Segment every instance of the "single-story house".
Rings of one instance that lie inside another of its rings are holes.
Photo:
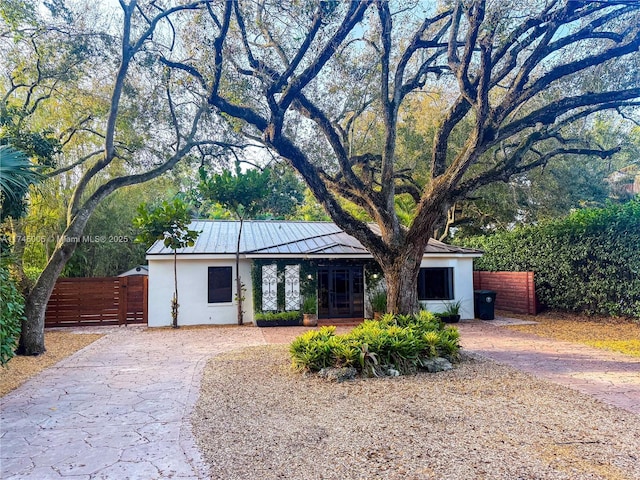
[[[382,277],[379,267],[360,242],[331,222],[277,221],[244,221],[241,235],[239,269],[244,291],[237,295],[235,261],[240,223],[236,221],[198,220],[192,222],[189,228],[200,232],[194,246],[177,250],[179,325],[237,324],[237,302],[239,297],[243,303],[245,323],[253,322],[255,312],[300,310],[304,297],[316,295],[319,319],[371,318],[372,314],[368,297]],[[473,259],[482,255],[480,251],[445,244],[431,239],[425,251],[418,281],[419,299],[426,309],[436,312],[445,310],[447,303],[461,301],[461,318],[474,318]],[[149,327],[171,326],[170,304],[174,288],[174,253],[159,240],[147,252],[149,275]]]

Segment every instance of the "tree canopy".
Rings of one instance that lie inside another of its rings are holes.
[[[555,158],[591,155],[606,159],[618,151],[619,146],[605,147],[576,133],[575,125],[589,123],[598,112],[616,111],[627,118],[635,113],[640,95],[638,52],[640,44],[640,3],[623,1],[487,1],[395,2],[368,0],[344,2],[254,2],[232,1],[207,5],[207,13],[194,18],[182,31],[190,47],[164,50],[161,60],[167,67],[191,77],[191,86],[245,135],[259,139],[298,170],[316,198],[339,226],[360,240],[380,264],[389,285],[389,311],[412,311],[417,303],[413,287],[426,243],[436,225],[442,224],[448,209],[480,188],[546,165]],[[433,117],[415,116],[413,122],[430,124],[415,140],[423,144],[424,155],[417,159],[404,155],[397,139],[411,99],[426,95],[438,96],[438,110],[432,110]],[[402,197],[410,220],[405,228],[396,206]],[[345,199],[367,214],[363,219],[344,206]],[[371,228],[366,219],[373,219],[377,228]]]
[[[0,51],[5,62],[0,81],[0,143],[20,148],[44,167],[53,186],[48,194],[64,198],[65,211],[58,243],[51,248],[48,263],[28,296],[21,351],[35,354],[43,352],[43,314],[54,283],[78,245],[64,240],[80,236],[99,205],[116,190],[144,182],[175,169],[182,159],[190,166],[220,162],[232,150],[236,156],[249,157],[249,144],[292,166],[331,219],[365,246],[381,266],[387,280],[390,312],[409,312],[417,306],[415,283],[426,242],[458,204],[468,204],[479,196],[509,199],[497,185],[507,182],[540,182],[536,169],[559,172],[552,162],[563,160],[566,171],[558,178],[574,178],[572,168],[587,176],[575,158],[612,159],[625,146],[615,137],[598,136],[598,123],[603,117],[627,136],[637,124],[640,93],[640,2],[617,0],[514,0],[316,1],[267,0],[119,1],[117,7],[89,1],[49,2],[6,0],[0,4]],[[307,214],[317,219],[321,215],[310,206]]]

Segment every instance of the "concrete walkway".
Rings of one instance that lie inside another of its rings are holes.
[[[0,400],[0,476],[3,480],[26,479],[166,479],[205,479],[207,475],[191,434],[189,414],[197,398],[202,369],[207,359],[217,354],[246,346],[287,342],[308,328],[267,328],[243,327],[160,330],[127,327],[114,330],[103,338],[32,379]],[[592,395],[608,403],[640,415],[640,362],[631,358],[564,342],[551,341],[501,328],[491,322],[473,321],[459,323],[463,346],[467,349],[519,369]]]

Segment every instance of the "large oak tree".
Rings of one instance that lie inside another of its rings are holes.
[[[529,0],[490,2],[481,0],[397,2],[378,0],[316,2],[310,1],[231,0],[208,3],[206,15],[200,15],[182,32],[188,47],[163,52],[165,65],[189,74],[208,102],[244,134],[261,140],[296,169],[335,222],[365,245],[384,271],[388,287],[388,310],[408,313],[417,307],[415,283],[423,251],[435,227],[442,223],[450,206],[483,186],[537,168],[559,156],[596,155],[606,159],[617,149],[602,149],[587,138],[572,137],[570,125],[588,120],[599,111],[615,110],[631,116],[640,96],[638,49],[640,45],[640,3],[632,1],[605,1]],[[398,125],[408,98],[435,93],[445,99],[431,135],[422,139],[429,160],[425,163],[405,161],[398,147]],[[412,221],[404,228],[395,208],[399,198],[413,202]],[[376,228],[350,214],[344,200],[359,206],[375,224]],[[599,82],[585,82],[586,75],[602,68]],[[379,132],[377,142],[366,136],[373,130]]]

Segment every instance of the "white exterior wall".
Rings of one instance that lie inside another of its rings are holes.
[[[178,317],[178,325],[214,325],[237,324],[237,304],[235,300],[229,303],[208,304],[208,267],[232,266],[233,299],[237,297],[235,258],[226,259],[179,256],[177,265],[179,310]],[[173,256],[148,256],[149,272],[148,305],[148,327],[160,327],[171,326],[171,301],[174,289]],[[253,322],[253,313],[251,267],[251,261],[240,259],[240,275],[246,289],[244,293],[245,299],[243,303],[244,323],[248,324]]]
[[[178,256],[178,265],[179,325],[214,325],[237,324],[237,305],[235,301],[223,304],[208,304],[208,267],[225,266],[232,266],[233,292],[232,298],[236,298],[235,267],[235,258],[214,258],[204,255]],[[173,292],[173,256],[152,255],[147,257],[149,268],[148,310],[149,314],[149,327],[170,327],[172,322],[170,309]],[[473,257],[466,256],[444,258],[424,257],[420,267],[430,268],[453,267],[454,301],[461,301],[461,319],[470,319],[474,318],[473,263]],[[252,260],[240,258],[240,272],[245,288],[245,300],[243,304],[244,322],[248,324],[254,321],[254,304],[251,271]],[[445,311],[447,300],[420,301],[426,309],[433,312]]]
[[[421,261],[421,268],[444,268],[449,267],[453,268],[454,299],[449,301],[443,300],[438,300],[420,301],[426,310],[436,313],[444,312],[447,303],[461,301],[461,309],[460,311],[461,319],[474,319],[474,313],[473,267],[473,257],[441,258],[426,257]]]

